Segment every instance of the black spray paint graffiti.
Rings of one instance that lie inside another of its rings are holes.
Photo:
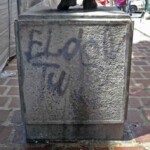
[[[88,63],[91,62],[88,60],[92,59],[93,61],[93,57],[87,52],[91,52],[90,51],[89,47],[93,47],[93,49],[98,51],[93,55],[99,55],[99,47],[97,41],[96,41],[92,38],[89,39],[81,45],[83,33],[83,29],[79,29],[78,35],[77,37],[73,37],[67,40],[62,48],[58,49],[54,52],[52,52],[49,50],[51,46],[52,31],[50,29],[47,35],[47,37],[45,41],[37,40],[36,41],[37,37],[42,36],[42,32],[34,29],[29,32],[29,34],[28,51],[26,52],[25,53],[28,64],[29,63],[33,66],[42,69],[42,73],[41,86],[43,90],[45,87],[45,81],[47,84],[47,89],[51,92],[56,93],[60,96],[64,95],[68,87],[68,86],[70,79],[70,75],[67,74],[65,70],[61,70],[61,64],[58,62],[53,63],[49,60],[51,60],[51,58],[56,58],[61,57],[65,60],[69,62],[70,61],[78,54],[80,63],[83,67],[97,67],[97,64],[92,63]],[[56,82],[53,81],[56,75],[55,70],[59,69],[61,72]],[[54,71],[48,72],[49,67],[54,69]],[[104,70],[103,65],[101,68],[103,72]],[[38,49],[36,52],[36,48],[40,49],[40,53]],[[40,59],[43,58],[44,56],[44,59]],[[49,61],[44,61],[47,60]]]
[[[82,37],[83,31],[82,29],[79,29],[78,37],[76,38],[74,37],[69,39],[60,50],[59,48],[56,53],[53,53],[49,51],[49,48],[51,44],[51,36],[52,32],[50,29],[49,31],[46,43],[41,51],[42,52],[37,52],[33,54],[33,46],[43,47],[43,43],[41,41],[37,40],[34,39],[34,36],[37,36],[42,35],[42,32],[38,30],[31,30],[29,34],[29,40],[28,47],[28,51],[25,53],[26,57],[28,63],[31,63],[31,65],[37,67],[42,68],[42,80],[44,80],[46,79],[47,69],[49,68],[60,69],[61,65],[57,63],[45,62],[37,61],[35,60],[42,58],[40,57],[44,57],[48,59],[50,57],[57,57],[55,58],[62,56],[67,61],[71,61],[77,54],[79,50],[80,52],[81,47],[80,45]],[[66,76],[66,72],[63,70],[61,73],[59,78],[57,82],[55,83],[53,83],[53,79],[55,75],[55,73],[53,72],[48,73],[47,82],[47,87],[49,91],[54,92],[55,92],[60,96],[64,95],[65,92],[68,86],[69,80],[69,75],[67,81],[67,82],[65,86],[64,85],[62,90],[62,87],[63,83]],[[72,44],[73,46],[71,53],[69,48]],[[36,61],[33,61],[34,60]]]
[[[94,37],[88,38],[88,40],[83,40],[86,42],[82,43],[83,29],[79,29],[77,37],[73,37],[67,40],[62,47],[52,52],[50,50],[52,39],[52,32],[50,29],[48,32],[47,37],[45,42],[40,40],[36,40],[38,36],[39,37],[43,35],[41,31],[33,29],[29,33],[28,51],[24,53],[26,56],[27,62],[31,64],[32,66],[37,67],[42,69],[42,77],[41,84],[43,89],[45,87],[44,82],[44,80],[47,84],[47,89],[51,92],[56,93],[60,96],[64,95],[68,87],[68,86],[70,79],[70,75],[67,74],[65,70],[61,70],[61,64],[54,62],[55,63],[50,62],[51,58],[57,58],[61,57],[65,59],[63,60],[70,62],[78,53],[80,64],[84,67],[97,67],[97,63],[93,64],[93,60],[96,56],[100,55],[99,52],[100,52],[100,48],[97,42],[99,41],[95,41]],[[115,58],[116,58],[116,53],[114,54],[113,50],[108,52],[105,48],[103,52],[104,58],[106,63],[111,61]],[[55,83],[53,80],[55,78],[56,74],[54,71],[48,72],[48,68],[53,68],[54,70],[58,70],[57,69],[61,71],[60,75]],[[105,71],[107,75],[107,68],[103,69],[105,68],[101,65],[101,72]],[[96,51],[91,53],[94,54],[94,56],[95,57],[91,56],[90,50],[92,49],[93,51],[93,49]],[[35,50],[36,48],[40,49],[40,52]],[[113,58],[112,60],[112,57],[106,57],[108,56],[112,56],[113,54]],[[104,43],[106,39],[104,37]],[[43,60],[49,60],[47,61],[42,62],[44,61]],[[107,83],[103,83],[101,84],[105,84]],[[44,56],[44,59],[40,59],[43,58]],[[92,61],[89,60],[91,59]]]

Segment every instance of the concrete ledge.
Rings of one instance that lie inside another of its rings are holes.
[[[27,141],[30,142],[36,142],[36,141],[40,142],[45,143],[49,141],[52,142],[52,141],[57,142],[63,141],[70,142],[74,142],[80,140],[118,140],[122,139],[123,133],[123,124],[112,124],[106,125],[108,124],[102,125],[103,124],[91,125],[85,125],[81,124],[73,125],[65,125],[67,124],[59,125],[44,125],[40,124],[38,125],[28,125],[26,126],[27,134]]]

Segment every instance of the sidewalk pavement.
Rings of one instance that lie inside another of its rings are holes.
[[[141,19],[137,18],[132,18],[132,19],[134,22],[134,27],[135,31],[137,31],[141,34],[145,36],[144,40],[147,36],[147,38],[150,38],[150,20],[147,20],[140,18]],[[139,37],[140,39],[140,36]]]
[[[25,131],[21,116],[19,99],[18,84],[18,79],[17,75],[12,77],[2,78],[0,80],[0,150],[150,150],[150,28],[150,21],[144,21],[143,19],[141,23],[139,19],[132,19],[136,21],[135,22],[134,36],[133,43],[132,62],[130,84],[130,92],[128,108],[128,113],[127,120],[125,126],[124,139],[120,141],[82,141],[75,143],[61,143],[33,144],[27,144],[25,140]],[[17,73],[16,57],[5,67],[5,70],[13,71]]]

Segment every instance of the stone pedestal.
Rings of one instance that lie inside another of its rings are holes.
[[[60,12],[47,10],[40,4],[20,16],[19,19],[15,22],[16,32],[17,54],[21,103],[22,114],[25,125],[28,140],[38,140],[42,141],[46,140],[55,141],[69,141],[95,139],[121,139],[123,135],[123,124],[126,117],[128,93],[128,88],[131,56],[132,34],[132,23],[129,16],[112,8],[99,8],[93,11],[85,11],[81,9],[72,9],[66,12]]]

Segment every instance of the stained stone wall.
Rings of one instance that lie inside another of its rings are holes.
[[[104,9],[103,12],[97,11],[90,12],[90,15],[80,10],[77,16],[76,13],[76,9],[69,13],[59,13],[54,11],[43,16],[48,17],[44,20],[40,18],[41,14],[34,14],[34,9],[21,16],[16,23],[16,31],[18,50],[18,60],[20,79],[19,78],[22,109],[22,113],[27,130],[27,138],[30,139],[70,140],[81,139],[107,139],[105,138],[114,139],[121,138],[123,131],[123,124],[125,120],[127,106],[128,90],[132,36],[131,19],[126,15],[116,11],[116,17],[112,9],[109,13]],[[80,128],[81,133],[74,133]],[[112,133],[114,129],[116,129],[116,134]],[[104,132],[99,133],[100,129]],[[92,133],[88,133],[90,129]],[[54,135],[53,131],[56,131]]]

